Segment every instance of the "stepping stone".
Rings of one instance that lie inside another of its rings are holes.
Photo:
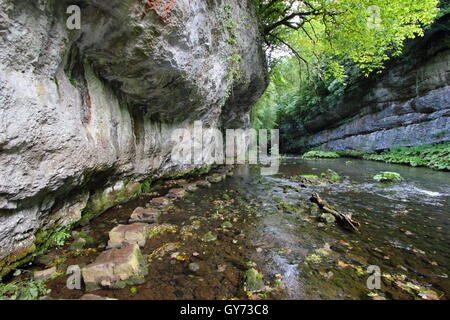
[[[92,300],[96,301],[105,300],[118,300],[116,299],[109,298],[98,296],[99,295],[90,294],[86,294],[79,298],[81,299],[78,300]]]
[[[206,179],[211,183],[219,183],[225,179],[224,175],[219,174],[215,174],[211,176]]]
[[[193,183],[189,183],[191,184],[186,184],[184,187],[187,192],[191,192],[191,193],[196,191],[197,189],[198,191],[198,187],[197,184]]]
[[[39,271],[34,272],[34,279],[37,281],[45,281],[51,278],[53,274],[56,274],[57,272],[56,266],[45,270]]]
[[[187,184],[188,184],[188,181],[184,179],[180,179],[178,180],[171,180],[167,181],[164,183],[166,186],[173,187],[182,187]]]
[[[164,207],[169,205],[171,204],[171,200],[166,197],[159,197],[151,200],[150,204],[160,207]]]
[[[136,244],[140,246],[140,247],[144,247],[148,237],[149,231],[149,225],[145,223],[136,223],[129,225],[120,225],[116,227],[110,231],[109,236],[108,249],[113,248],[118,248],[123,247],[130,244]]]
[[[101,288],[116,289],[122,289],[128,285],[132,285],[143,284],[145,281],[144,277],[148,274],[148,270],[145,261],[137,244],[133,244],[120,249],[110,249],[100,254],[97,258],[94,263],[90,264],[82,269],[82,273],[84,281],[86,287],[86,291],[93,291]]]
[[[130,218],[129,223],[137,223],[135,222],[142,223],[158,223],[158,221],[160,213],[158,210],[150,208],[146,209],[147,208],[137,207],[133,212]]]
[[[206,180],[200,180],[202,181],[197,181],[196,184],[198,187],[203,188],[207,188],[211,186],[211,183]]]
[[[179,188],[175,189],[173,189],[169,190],[168,195],[169,198],[183,198],[186,194],[186,190]]]

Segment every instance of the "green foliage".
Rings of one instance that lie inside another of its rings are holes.
[[[443,170],[450,171],[450,143],[442,143],[444,144],[430,145],[424,145],[413,147],[397,147],[386,151],[381,154],[368,154],[363,156],[364,159],[369,160],[383,161],[388,163],[403,164],[409,165],[415,167],[421,166],[428,167],[438,170]]]
[[[64,245],[66,240],[71,237],[70,234],[62,230],[63,231],[56,232],[52,237],[52,245],[59,247],[65,246]]]
[[[5,284],[0,282],[0,300],[36,300],[40,297],[49,294],[51,290],[47,288],[43,281],[37,281],[31,279],[27,280],[17,281]]]
[[[339,154],[335,152],[319,151],[313,151],[315,150],[307,152],[302,156],[305,158],[340,158],[340,156]]]
[[[383,173],[374,176],[373,179],[379,182],[398,182],[402,180],[403,179],[400,174],[393,172],[381,172]]]
[[[390,56],[402,54],[404,40],[423,35],[423,27],[430,24],[437,17],[439,0],[341,0],[337,1],[319,0],[300,1],[296,0],[254,0],[264,30],[265,41],[273,48],[289,48],[300,59],[307,59],[314,56],[318,65],[322,63],[324,58],[328,58],[326,75],[331,75],[339,79],[345,79],[345,64],[342,59],[346,60],[355,64],[366,74],[380,69]]]

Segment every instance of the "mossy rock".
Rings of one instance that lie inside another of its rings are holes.
[[[381,172],[383,173],[374,176],[373,179],[379,182],[399,182],[403,180],[402,176],[399,174],[395,172]]]

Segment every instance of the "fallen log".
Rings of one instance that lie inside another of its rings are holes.
[[[352,215],[350,214],[344,214],[336,210],[329,206],[329,204],[319,196],[320,195],[316,193],[311,196],[310,201],[317,204],[321,210],[328,213],[333,215],[336,219],[336,220],[340,225],[349,230],[358,232],[359,231],[360,223],[352,219]]]

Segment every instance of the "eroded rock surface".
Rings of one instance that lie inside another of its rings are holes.
[[[428,30],[425,37],[412,40],[405,50],[405,55],[390,62],[383,74],[361,79],[349,86],[342,97],[325,112],[319,111],[312,112],[298,135],[305,138],[306,147],[320,148],[334,150],[362,150],[369,151],[386,149],[395,146],[410,146],[450,141],[450,49],[448,45],[450,39],[448,31],[450,24],[450,15],[446,15],[432,28]]]
[[[81,0],[82,30],[67,30],[67,8],[74,1],[62,0],[18,1],[0,1],[0,262],[0,275],[8,272],[11,268],[28,260],[52,235],[55,230],[93,216],[138,194],[145,179],[178,172],[186,172],[199,166],[181,165],[171,161],[172,133],[179,128],[192,129],[193,121],[200,120],[212,128],[241,128],[249,125],[249,109],[266,87],[266,67],[254,9],[251,1],[232,0],[224,1],[176,0],[174,7],[166,19],[161,19],[160,14],[151,10],[145,15],[145,1],[125,0]],[[231,33],[226,27],[225,6],[229,6],[237,26]],[[234,53],[241,56],[242,64],[233,67],[229,59]],[[229,79],[230,71],[236,71],[240,78]],[[234,35],[235,45],[228,41]]]

